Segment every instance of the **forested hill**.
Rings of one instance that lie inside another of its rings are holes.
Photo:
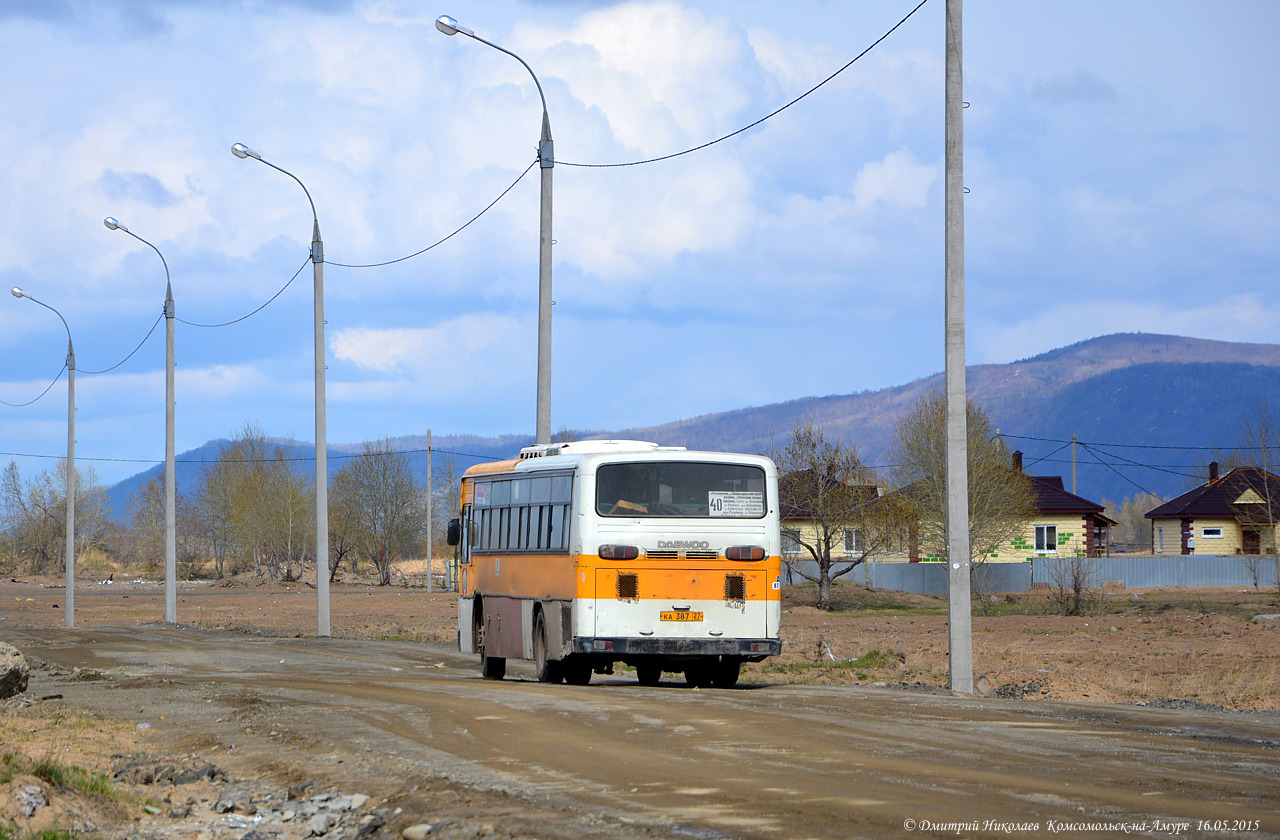
[[[1049,456],[1074,434],[1088,443],[1122,446],[1077,448],[1079,494],[1094,499],[1121,499],[1144,489],[1165,496],[1184,491],[1200,463],[1211,459],[1213,451],[1136,449],[1126,447],[1231,447],[1238,442],[1241,416],[1253,409],[1255,398],[1267,399],[1280,410],[1280,345],[1223,342],[1153,334],[1118,334],[1096,338],[1009,364],[970,366],[966,372],[969,395],[988,410],[1000,430],[1030,463],[1029,473],[1070,475],[1070,448]],[[943,388],[942,373],[900,386],[873,392],[810,398],[702,416],[653,427],[619,431],[617,435],[700,448],[753,452],[767,448],[771,439],[781,444],[799,419],[811,416],[831,434],[856,445],[867,464],[885,465],[895,424],[922,394]]]
[[[1012,447],[1023,450],[1029,473],[1064,475],[1070,487],[1070,450],[1061,444],[1074,434],[1090,446],[1077,449],[1078,494],[1094,500],[1120,500],[1143,490],[1167,497],[1186,490],[1216,447],[1226,449],[1237,444],[1242,418],[1260,397],[1280,409],[1280,347],[1148,334],[1117,334],[1092,339],[1009,364],[971,366],[966,373],[970,396],[986,408]],[[590,433],[590,437],[632,438],[702,449],[755,452],[784,444],[789,431],[803,418],[813,418],[831,435],[856,445],[866,463],[883,467],[896,423],[922,394],[943,387],[941,373],[903,385],[874,392],[808,398],[705,415],[655,426]],[[436,435],[437,471],[448,458],[460,469],[487,458],[508,457],[532,441],[530,436],[510,435],[497,438]],[[122,513],[133,490],[161,470],[156,468],[112,487],[113,508]],[[330,472],[338,470],[359,444],[330,446]],[[225,442],[216,441],[178,458],[187,461],[208,460]],[[179,464],[180,491],[195,487],[199,467]],[[425,450],[425,435],[394,439],[399,449]],[[294,457],[314,456],[311,444],[296,443]],[[425,472],[425,452],[416,450],[410,456],[420,472]],[[1198,450],[1141,447],[1204,447]]]

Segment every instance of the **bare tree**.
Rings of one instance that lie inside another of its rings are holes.
[[[432,490],[432,521],[429,526],[433,529],[432,545],[438,551],[446,546],[448,524],[450,520],[459,516],[461,503],[461,487],[460,480],[463,471],[454,456],[446,453],[438,453],[438,457],[432,479],[434,486]],[[452,582],[456,587],[457,577],[456,556],[447,557],[446,583]],[[458,548],[454,546],[455,556]]]
[[[967,406],[968,489],[971,568],[976,570],[982,562],[1016,537],[1023,536],[1036,511],[1034,490],[1028,477],[1012,467],[1012,454],[998,436],[986,412],[970,400]],[[898,423],[888,459],[894,463],[892,476],[897,489],[892,495],[904,528],[918,527],[919,538],[926,553],[940,558],[946,556],[945,399],[941,391],[922,396],[908,414]]]
[[[1103,500],[1103,504],[1107,515],[1119,523],[1112,529],[1111,544],[1113,548],[1124,547],[1131,551],[1136,549],[1151,551],[1151,521],[1145,518],[1145,513],[1166,501],[1153,494],[1143,492],[1128,498],[1119,504]]]
[[[328,511],[330,582],[336,580],[338,571],[343,561],[349,561],[351,574],[357,574],[358,551],[356,552],[355,535],[356,531],[354,511],[348,506],[351,500],[347,494],[336,494],[331,487]],[[335,474],[334,482],[338,481],[338,474]]]
[[[143,564],[149,569],[162,565],[164,553],[164,485],[162,476],[155,476],[137,489],[128,501],[129,526],[116,543],[122,559]],[[196,573],[202,562],[203,541],[201,537],[201,523],[191,499],[181,494],[175,494],[176,532],[176,559],[180,577],[190,577]]]
[[[406,455],[395,451],[387,440],[365,442],[360,453],[334,475],[330,492],[330,500],[343,510],[351,526],[353,546],[377,568],[380,585],[390,584],[392,563],[406,551],[415,548],[425,526],[424,499],[425,489],[419,484]]]
[[[804,419],[795,427],[787,444],[781,451],[769,453],[779,468],[780,509],[784,520],[805,520],[809,527],[794,532],[793,537],[814,563],[815,573],[811,574],[798,565],[791,568],[794,573],[817,584],[819,609],[831,610],[831,585],[834,580],[852,571],[870,555],[886,548],[890,534],[890,518],[884,505],[873,504],[878,495],[873,472],[863,464],[855,448],[836,441],[828,441],[822,429],[812,419]]]
[[[1092,595],[1097,591],[1098,559],[1078,555],[1070,557],[1049,558],[1049,575],[1055,604],[1062,615],[1074,616],[1083,615]]]
[[[53,468],[28,481],[23,480],[16,463],[12,461],[0,476],[0,508],[4,513],[4,528],[12,553],[10,561],[15,568],[25,560],[32,574],[50,574],[62,570],[65,562],[66,487],[67,463],[65,457]],[[83,470],[77,469],[75,551],[79,553],[91,549],[103,547],[110,528],[105,488],[100,485],[92,466]]]
[[[240,465],[221,458],[217,461],[204,467],[196,494],[197,519],[201,533],[213,558],[216,578],[222,580],[227,572],[226,562],[235,555],[236,537],[234,527],[235,509],[235,482],[240,470]],[[232,572],[236,571],[233,565]]]
[[[154,477],[138,488],[128,502],[133,551],[139,561],[147,568],[155,568],[163,563],[165,530],[164,513],[164,485],[162,477]]]
[[[1277,507],[1280,503],[1280,495],[1272,478],[1280,466],[1280,410],[1275,409],[1265,399],[1257,398],[1252,409],[1242,420],[1241,459],[1257,467],[1261,471],[1249,471],[1249,485],[1262,501],[1262,505],[1250,505],[1252,522],[1259,530],[1259,557],[1269,558],[1276,574],[1277,592],[1280,592],[1280,552],[1277,548],[1277,521],[1280,517]],[[1253,570],[1255,588],[1257,587],[1260,567]]]
[[[233,563],[232,572],[244,567],[256,567],[258,574],[289,580],[300,580],[307,560],[314,557],[314,487],[295,465],[287,448],[269,441],[258,425],[248,422],[222,451],[217,461],[204,471],[198,496],[200,522],[213,550],[218,577],[224,575],[224,561],[230,559]]]

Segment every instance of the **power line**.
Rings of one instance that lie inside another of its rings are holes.
[[[82,373],[93,375],[104,374],[116,369],[121,366],[136,354],[151,336],[164,316],[163,312],[158,317],[140,343],[123,359],[119,363],[100,371],[77,368]]]
[[[192,322],[177,318],[180,322],[189,326],[205,328],[218,328],[232,325],[245,320],[261,311],[277,299],[298,277],[307,264],[312,261],[309,256],[291,278],[270,298],[260,306],[242,317],[224,323],[214,324],[204,324]]]
[[[1071,444],[1068,442],[1042,457],[1033,460],[1025,466],[1029,467],[1046,460],[1051,456],[1060,452]]]
[[[556,164],[567,166],[586,168],[615,168],[633,166],[665,161],[705,149],[743,133],[773,118],[810,95],[851,67],[892,34],[926,4],[929,0],[922,1],[883,35],[842,67],[797,97],[774,111],[739,129],[716,139],[682,151],[653,158],[627,162],[602,164],[596,163],[583,163],[555,160]]]
[[[61,377],[63,372],[68,368],[65,361],[59,372],[45,389],[36,398],[24,403],[13,403],[0,399],[0,402],[7,406],[17,408],[29,406],[33,404],[42,398],[48,393]]]
[[[536,159],[500,194],[483,209],[460,227],[436,242],[416,252],[394,260],[371,264],[344,264],[325,260],[326,264],[349,268],[371,268],[391,265],[417,257],[437,247],[460,233],[486,213],[507,195],[534,167],[540,161]]]
[[[290,462],[309,462],[314,461],[313,457],[264,458],[250,459],[177,459],[174,463],[181,464],[249,463]],[[393,450],[386,454],[410,454],[430,452],[472,458],[481,461],[501,460],[493,456],[453,451],[433,447],[429,450],[425,448]],[[158,465],[163,463],[163,459],[144,459],[89,457],[77,455],[77,462],[131,463],[140,464]],[[54,460],[61,460],[66,455],[56,455],[10,452],[0,452],[0,457],[15,457]],[[327,456],[335,460],[344,460],[361,457],[364,453],[340,453]]]
[[[1126,444],[1091,441],[1087,442],[1078,440],[1077,443],[1098,447],[1129,449],[1141,449],[1187,451],[1220,451],[1225,447],[1217,446],[1187,446],[1165,445]],[[999,433],[998,436],[1004,438],[1049,443],[1070,443],[1070,440],[1043,438],[1039,437],[1014,435]],[[1252,447],[1237,447],[1230,448],[1237,451],[1267,450],[1275,447],[1256,446]]]
[[[1097,455],[1087,446],[1085,446],[1085,451],[1097,460],[1098,463],[1105,466],[1121,478],[1136,487],[1143,492],[1153,496],[1159,496],[1126,476],[1114,467],[1100,460]]]

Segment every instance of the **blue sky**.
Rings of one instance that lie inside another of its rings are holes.
[[[0,127],[0,278],[62,311],[77,350],[77,458],[160,460],[163,456],[163,326],[124,366],[91,376],[127,356],[162,312],[165,273],[153,250],[101,223],[111,215],[160,248],[171,270],[178,318],[204,324],[234,320],[266,302],[306,261],[312,223],[305,195],[286,176],[229,152],[240,141],[304,181],[316,203],[328,261],[355,264],[397,259],[443,238],[488,204],[533,161],[541,122],[537,90],[518,62],[478,42],[436,32],[433,18],[444,13],[524,58],[543,82],[556,141],[553,427],[616,429],[800,397],[887,387],[942,370],[943,0],[933,0],[859,63],[780,116],[734,139],[674,160],[628,168],[584,169],[565,162],[616,163],[673,153],[736,130],[791,100],[863,51],[915,6],[915,0],[589,2],[512,0],[433,6],[414,0],[221,0],[11,0],[0,8],[0,67],[8,83]],[[1003,363],[1107,332],[1142,331],[1269,343],[1280,341],[1280,6],[1270,2],[991,2],[965,6],[968,362]],[[359,269],[325,266],[330,443],[418,433],[533,433],[539,199],[536,167],[491,211],[441,247],[391,267]],[[272,435],[313,439],[311,267],[262,312],[229,328],[177,327],[177,444],[180,452],[254,421]],[[0,400],[26,403],[49,385],[65,358],[65,332],[52,313],[7,295],[0,302]],[[56,456],[66,452],[66,378],[26,408],[0,407],[0,452]],[[115,482],[148,464],[94,460],[100,478]],[[52,462],[20,457],[25,474]]]

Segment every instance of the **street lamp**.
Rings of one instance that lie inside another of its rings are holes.
[[[541,177],[539,284],[536,427],[536,442],[542,444],[550,443],[550,415],[552,296],[552,194],[554,157],[553,144],[545,97],[536,75],[525,61],[516,54],[478,36],[450,16],[442,15],[436,19],[435,25],[438,30],[449,36],[461,33],[512,57],[521,63],[533,78],[543,104],[542,133],[538,148]]]
[[[174,328],[175,310],[167,261],[155,245],[135,234],[113,217],[106,217],[103,224],[109,229],[122,231],[148,246],[160,257],[166,273],[166,295],[164,309],[166,325],[165,493],[165,622],[176,623],[176,491],[175,464],[175,389]]]
[[[65,559],[65,628],[74,629],[74,555],[76,476],[74,448],[75,440],[75,356],[69,326],[59,311],[33,297],[19,288],[15,287],[10,291],[14,297],[20,299],[25,298],[57,314],[68,334],[67,366],[68,370],[68,436],[66,474]]]
[[[330,637],[327,479],[327,458],[323,276],[323,247],[314,203],[307,188],[295,175],[263,159],[259,153],[241,143],[232,145],[232,154],[241,159],[252,158],[290,177],[301,186],[312,209],[314,226],[311,252],[314,274],[315,434],[316,442],[316,505],[315,509],[316,533],[317,636]]]

